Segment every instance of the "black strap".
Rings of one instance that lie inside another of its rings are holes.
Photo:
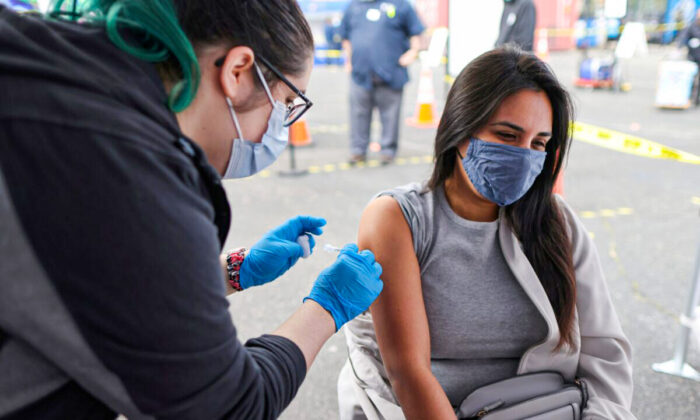
[[[575,379],[575,383],[581,391],[582,397],[581,411],[584,412],[583,411],[587,406],[588,401],[589,397],[588,385],[584,379],[578,377]]]
[[[7,336],[1,329],[0,331],[0,348],[1,350],[3,346],[7,340],[6,341]]]

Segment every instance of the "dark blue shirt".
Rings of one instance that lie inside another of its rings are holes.
[[[386,0],[382,1],[364,0],[353,0],[345,12],[340,28],[343,39],[349,40],[352,46],[352,77],[354,82],[368,89],[372,87],[373,79],[380,80],[395,89],[401,89],[408,80],[407,70],[398,63],[400,56],[410,48],[409,38],[423,32],[424,28],[411,5],[405,0]]]

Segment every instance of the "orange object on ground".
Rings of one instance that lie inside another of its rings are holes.
[[[289,127],[289,141],[292,146],[299,147],[308,146],[312,144],[312,141],[310,133],[307,122],[304,118],[301,118],[298,120]]]
[[[419,128],[435,128],[438,124],[438,118],[436,114],[435,97],[433,82],[433,74],[431,69],[424,65],[421,70],[418,87],[417,100],[414,115],[406,120],[407,125]]]
[[[599,88],[613,88],[614,84],[613,80],[593,80],[578,78],[574,80],[574,85],[578,87]]]
[[[546,62],[549,58],[548,30],[543,28],[536,30],[536,34],[535,53],[537,57]]]

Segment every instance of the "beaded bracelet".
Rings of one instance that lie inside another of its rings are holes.
[[[226,261],[227,265],[228,281],[232,288],[236,291],[242,291],[243,289],[240,284],[240,269],[243,262],[245,258],[246,248],[239,248],[239,249],[228,251],[226,253]]]

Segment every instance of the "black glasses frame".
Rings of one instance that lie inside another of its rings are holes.
[[[299,89],[290,81],[277,69],[272,65],[265,58],[260,55],[256,55],[256,59],[266,66],[276,77],[289,87],[291,91],[304,101],[303,109],[291,120],[284,122],[284,126],[289,127],[299,119],[314,103]],[[222,56],[214,62],[215,66],[220,67],[223,65],[226,57]],[[287,110],[288,116],[292,112],[293,108]]]

